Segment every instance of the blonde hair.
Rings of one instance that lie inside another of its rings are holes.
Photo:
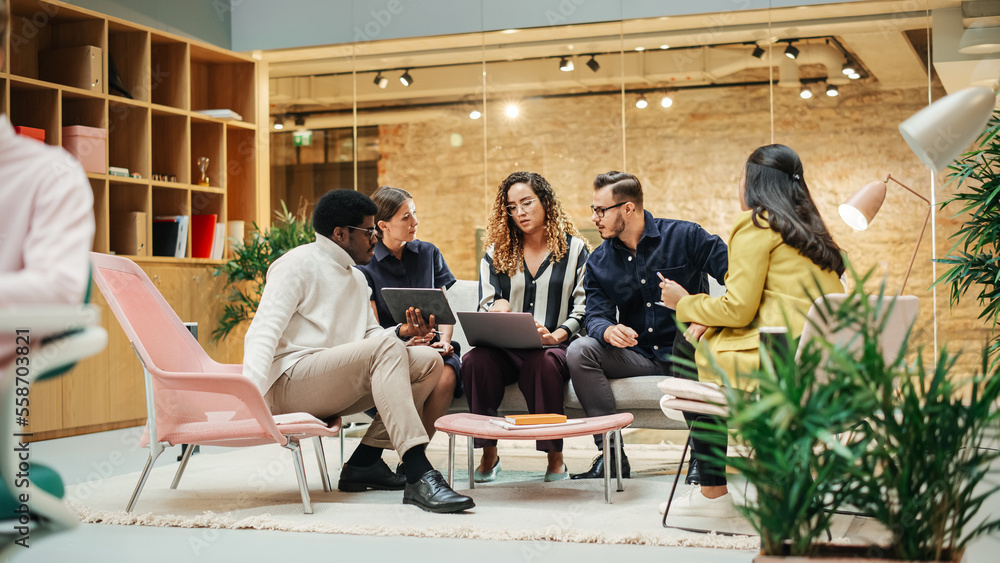
[[[590,251],[590,244],[580,235],[571,218],[563,209],[559,200],[551,186],[541,175],[531,172],[519,171],[511,174],[500,184],[488,222],[484,243],[485,247],[493,246],[493,267],[499,273],[514,277],[523,267],[523,233],[516,225],[506,210],[508,192],[511,186],[522,182],[530,187],[542,205],[545,213],[545,226],[547,245],[553,263],[563,259],[568,251],[567,234],[580,238]]]

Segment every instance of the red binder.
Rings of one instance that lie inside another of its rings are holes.
[[[192,215],[191,232],[192,252],[191,256],[194,258],[210,258],[214,240],[215,225],[217,221],[217,214],[208,214],[206,215]]]

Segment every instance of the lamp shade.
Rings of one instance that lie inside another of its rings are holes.
[[[886,182],[881,181],[875,181],[868,184],[859,190],[844,203],[840,205],[838,209],[842,218],[849,226],[858,231],[867,229],[879,210],[885,198],[887,190]]]
[[[942,98],[918,112],[899,125],[899,129],[904,139],[921,161],[936,173],[944,169],[981,134],[991,115],[995,104],[995,93],[990,87],[974,87],[965,89]]]
[[[993,27],[982,26],[978,27],[971,27],[965,30],[961,38],[958,51],[964,54],[986,54],[1000,52],[1000,27]]]

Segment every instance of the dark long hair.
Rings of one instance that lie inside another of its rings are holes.
[[[764,228],[759,221],[762,217],[772,230],[780,234],[783,241],[823,269],[833,271],[840,275],[844,273],[845,268],[841,250],[830,234],[812,199],[804,177],[801,161],[796,153],[788,147],[779,144],[761,146],[751,154],[746,164],[744,204],[753,211],[752,220],[757,227]]]

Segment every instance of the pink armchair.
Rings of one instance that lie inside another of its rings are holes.
[[[146,387],[147,423],[141,444],[150,448],[150,454],[126,510],[131,512],[157,458],[167,446],[180,444],[240,447],[268,444],[277,444],[291,451],[305,514],[313,513],[307,486],[299,442],[303,438],[314,437],[324,491],[332,490],[320,437],[338,437],[341,422],[339,418],[328,424],[306,413],[295,413],[272,416],[259,390],[242,372],[242,366],[217,363],[207,355],[146,275],[133,261],[122,257],[92,253],[93,278],[122,327],[143,367]],[[194,448],[187,447],[170,488],[176,488]]]

